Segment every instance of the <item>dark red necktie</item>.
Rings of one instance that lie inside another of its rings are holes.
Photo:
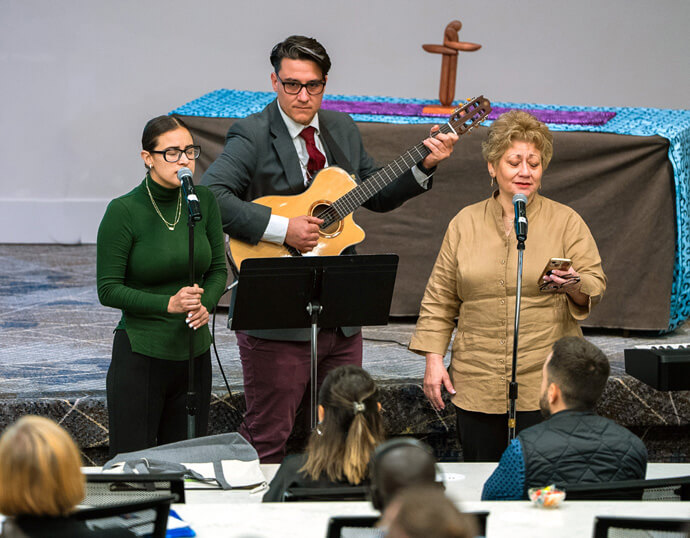
[[[326,161],[325,156],[320,152],[315,143],[314,137],[315,129],[313,126],[308,126],[301,131],[300,136],[306,141],[306,147],[309,158],[307,165],[307,181],[310,182],[315,176],[317,172],[324,168]]]

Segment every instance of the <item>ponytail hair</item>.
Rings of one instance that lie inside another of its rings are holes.
[[[383,422],[379,409],[378,388],[369,374],[358,366],[349,365],[336,368],[329,373],[323,383],[319,393],[319,402],[324,408],[324,419],[310,436],[307,448],[307,461],[300,470],[307,474],[311,479],[316,480],[325,475],[331,481],[347,480],[350,484],[359,484],[368,477],[368,464],[375,448],[384,438]]]

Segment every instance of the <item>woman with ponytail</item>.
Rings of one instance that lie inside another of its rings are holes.
[[[346,365],[334,369],[326,377],[319,391],[319,423],[309,438],[306,453],[286,457],[282,463],[263,498],[263,502],[283,502],[286,490],[293,487],[324,488],[368,484],[368,463],[375,448],[384,438],[384,431],[380,412],[381,406],[378,399],[378,388],[369,374],[358,366]]]

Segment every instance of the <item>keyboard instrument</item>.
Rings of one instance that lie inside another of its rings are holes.
[[[658,390],[666,391],[683,390],[690,390],[690,343],[674,343],[670,344],[640,345],[624,350],[625,366],[625,372]]]

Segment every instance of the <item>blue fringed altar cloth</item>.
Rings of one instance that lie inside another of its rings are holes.
[[[690,110],[677,110],[654,108],[603,107],[588,107],[498,102],[493,102],[494,113],[483,124],[490,125],[498,112],[510,109],[519,109],[528,111],[549,125],[552,131],[585,131],[638,136],[662,136],[670,141],[668,156],[674,171],[677,228],[669,330],[674,329],[690,317]],[[349,112],[355,121],[400,124],[439,123],[439,114],[424,113],[425,106],[438,106],[438,102],[431,100],[368,96],[329,95],[322,103],[323,108]],[[218,118],[241,118],[259,112],[275,98],[275,92],[257,92],[221,89],[198,98],[172,111],[171,114]]]

